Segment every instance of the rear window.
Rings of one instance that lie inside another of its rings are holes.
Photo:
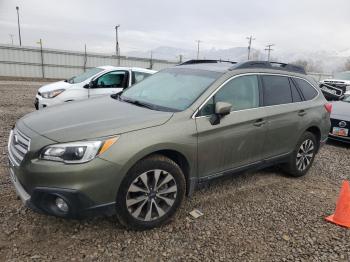
[[[262,76],[263,88],[263,93],[264,105],[267,106],[283,104],[292,103],[292,97],[291,90],[288,78],[283,76],[282,76],[263,75],[265,76]]]
[[[316,97],[317,96],[317,92],[315,88],[312,86],[306,81],[302,79],[294,78],[294,80],[297,84],[303,95],[305,99],[306,100],[310,100]]]

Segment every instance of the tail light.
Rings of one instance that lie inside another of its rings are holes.
[[[330,103],[326,103],[324,106],[327,112],[330,113],[332,112],[332,104]]]

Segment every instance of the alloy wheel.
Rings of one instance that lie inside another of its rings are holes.
[[[303,171],[309,166],[312,160],[314,155],[314,151],[315,147],[314,146],[314,142],[310,139],[306,139],[301,145],[298,151],[296,159],[296,163],[298,170],[302,172]]]
[[[130,185],[127,192],[126,203],[127,208],[130,215],[139,220],[144,221],[150,221],[155,220],[165,215],[171,208],[175,202],[178,189],[175,179],[169,172],[158,169],[154,169],[145,172],[136,177]]]

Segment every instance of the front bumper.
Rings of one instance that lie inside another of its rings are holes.
[[[34,105],[37,110],[44,109],[42,108],[50,107],[56,105],[58,105],[63,103],[63,101],[59,100],[57,97],[48,99],[44,98],[41,96],[37,94],[35,98]]]
[[[71,218],[81,218],[89,216],[104,215],[113,215],[115,212],[115,202],[106,203],[101,205],[98,205],[83,193],[73,189],[42,187],[35,187],[32,191],[30,195],[22,185],[16,176],[10,162],[9,171],[10,179],[15,188],[17,196],[20,198],[25,206],[37,212],[60,217]],[[58,197],[64,200],[69,207],[67,212],[63,212],[56,206],[55,201]]]

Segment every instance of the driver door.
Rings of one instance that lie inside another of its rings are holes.
[[[112,71],[105,74],[101,76],[94,80],[94,86],[89,88],[89,97],[95,97],[103,95],[113,94],[121,91],[128,86],[129,80],[129,71],[119,70],[117,71]]]
[[[261,102],[258,77],[255,75],[248,75],[234,78],[228,82],[204,105],[195,119],[197,127],[198,137],[198,171],[199,177],[209,177],[217,175],[223,172],[232,170],[252,164],[258,163],[261,159],[261,155],[266,134],[265,118],[264,111],[259,107]],[[210,118],[214,113],[214,105],[218,101],[231,103],[232,107],[231,113],[221,118],[219,124],[213,125],[210,122]]]

